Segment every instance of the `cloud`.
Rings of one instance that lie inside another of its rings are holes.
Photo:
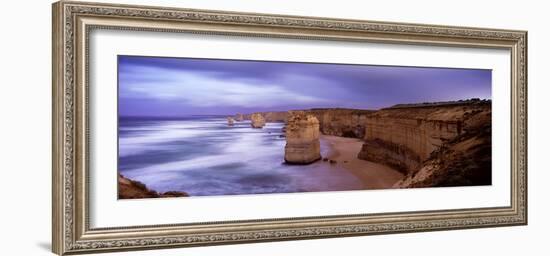
[[[342,107],[341,108],[376,109],[402,103],[456,100],[470,98],[491,98],[491,70],[361,65],[326,64],[258,61],[126,56],[119,56],[119,87],[120,111],[126,115],[170,115],[179,116],[208,113],[212,114],[260,111],[280,111],[294,109]]]
[[[165,101],[180,102],[196,107],[229,106],[240,106],[244,107],[257,106],[267,107],[280,105],[283,101],[286,104],[314,104],[326,102],[325,99],[290,90],[279,84],[258,79],[224,79],[209,72],[183,71],[155,67],[133,66],[135,67],[122,69],[120,76],[120,97],[130,99],[134,98],[145,99],[156,99]]]

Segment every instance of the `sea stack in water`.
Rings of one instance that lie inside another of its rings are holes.
[[[234,121],[236,121],[231,117],[227,117],[228,126],[233,126],[234,125]]]
[[[255,113],[250,116],[251,121],[251,126],[254,128],[262,128],[265,124],[265,118],[259,113]]]
[[[320,152],[319,129],[319,122],[317,118],[302,111],[292,111],[288,119],[285,132],[286,136],[285,157],[285,162],[292,164],[308,164],[316,161],[321,158]]]
[[[239,113],[238,112],[235,116],[236,121],[242,122],[244,119],[244,118],[243,114]]]

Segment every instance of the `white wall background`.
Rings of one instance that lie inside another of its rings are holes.
[[[116,2],[240,11],[351,18],[390,21],[517,29],[529,31],[529,195],[529,226],[360,237],[191,248],[156,251],[117,253],[112,255],[361,255],[369,254],[416,255],[461,255],[476,254],[505,255],[512,254],[547,255],[548,229],[550,225],[549,187],[550,172],[544,163],[547,150],[545,143],[550,143],[548,131],[550,127],[546,119],[549,108],[550,80],[547,75],[550,52],[550,34],[544,24],[550,23],[544,1],[480,1],[464,0],[451,2],[430,0],[400,1],[394,0],[372,1],[353,1],[349,0],[329,1],[309,0],[216,1],[212,0],[192,1],[172,1],[120,0]],[[1,255],[51,255],[50,250],[51,132],[51,49],[50,39],[51,27],[50,1],[11,1],[3,3],[0,19],[0,118],[0,171],[3,175],[0,184],[1,205],[0,220]],[[112,0],[99,0],[104,3]]]

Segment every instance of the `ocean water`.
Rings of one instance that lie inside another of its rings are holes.
[[[308,165],[288,165],[284,163],[284,153],[285,139],[282,135],[283,123],[267,123],[263,129],[252,129],[249,121],[235,122],[235,126],[228,126],[225,117],[203,116],[173,119],[143,118],[120,118],[119,123],[119,148],[118,167],[121,174],[131,179],[138,180],[157,192],[183,191],[193,196],[252,194],[303,192],[349,190],[362,189],[362,183],[346,171],[321,161]],[[321,140],[321,154],[325,156],[330,148],[325,141]]]

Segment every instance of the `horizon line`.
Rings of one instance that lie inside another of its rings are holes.
[[[401,107],[409,105],[413,108],[416,104],[417,107],[434,105],[437,104],[443,104],[447,103],[451,104],[456,103],[458,104],[470,102],[492,102],[492,99],[483,98],[471,98],[469,99],[458,100],[444,101],[426,102],[410,103],[401,103],[392,105],[388,107],[383,107],[376,109],[344,108],[346,107],[316,107],[303,109],[285,110],[278,110],[262,111],[247,113],[240,113],[238,112],[229,114],[225,113],[217,114],[198,114],[176,115],[118,115],[118,118],[138,118],[149,117],[153,118],[157,117],[170,118],[177,118],[199,116],[223,116],[227,117],[234,116],[238,114],[246,115],[255,113],[278,112],[300,111],[307,110],[332,109],[345,109],[350,110],[373,111],[377,111],[385,109],[389,109],[395,107]]]

